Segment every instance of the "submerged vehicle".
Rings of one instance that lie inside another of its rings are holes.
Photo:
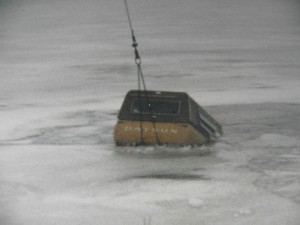
[[[135,37],[129,12],[127,1],[124,0],[130,28],[132,41],[132,46],[134,49],[135,63],[137,67],[138,81],[138,90],[132,90],[127,93],[119,113],[117,123],[114,129],[114,140],[117,146],[138,145],[178,145],[182,146],[187,145],[201,145],[214,142],[223,133],[221,125],[213,118],[186,93],[182,92],[147,91],[145,81],[141,65],[142,61],[138,49],[138,44]]]
[[[206,144],[214,142],[223,133],[221,125],[213,118],[186,93],[182,92],[143,91],[139,90],[132,90],[127,93],[118,115],[118,120],[114,130],[114,140],[117,146],[138,145],[178,145],[182,146],[189,145],[193,146]]]

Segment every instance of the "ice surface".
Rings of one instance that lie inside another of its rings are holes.
[[[0,225],[99,224],[112,225],[137,224],[169,225],[223,224],[298,225],[300,220],[300,104],[300,65],[300,5],[297,1],[269,0],[202,0],[170,1],[128,0],[134,27],[143,61],[143,69],[149,89],[187,92],[223,125],[225,135],[215,145],[196,148],[180,148],[155,147],[121,148],[115,147],[112,138],[112,130],[124,96],[128,90],[137,88],[136,69],[134,64],[127,19],[122,1],[70,0],[41,1],[37,0],[22,0],[0,1],[0,171]]]

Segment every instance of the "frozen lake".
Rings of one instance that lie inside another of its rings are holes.
[[[128,90],[138,88],[129,29],[123,1],[69,0],[0,0],[0,163],[0,223],[4,225],[67,224],[139,225],[224,224],[298,225],[300,220],[300,62],[300,3],[295,0],[192,0],[180,1],[128,0],[134,27],[143,61],[143,69],[149,89],[187,92],[222,124],[225,134],[216,145],[194,148],[176,148],[156,147],[118,148],[113,145],[112,130],[124,96]]]

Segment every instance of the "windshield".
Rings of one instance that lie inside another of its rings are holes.
[[[169,115],[178,115],[179,113],[180,105],[180,101],[178,100],[171,100],[151,99],[147,100],[146,98],[142,98],[140,99],[133,99],[132,103],[131,112],[131,113],[136,114],[141,114],[139,113],[146,114]]]

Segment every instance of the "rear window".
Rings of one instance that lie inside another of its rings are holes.
[[[180,104],[180,100],[171,100],[151,99],[147,100],[146,98],[143,98],[139,99],[133,99],[132,103],[131,112],[131,113],[136,114],[141,114],[139,113],[146,114],[167,115],[177,115],[179,114]]]

